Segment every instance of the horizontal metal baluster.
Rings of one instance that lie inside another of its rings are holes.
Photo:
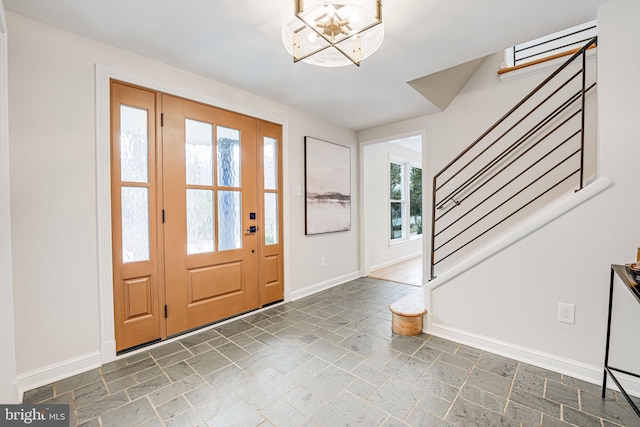
[[[546,176],[578,153],[583,157],[584,145],[583,140],[578,149],[501,203],[479,219],[440,245],[436,247],[436,236],[440,235],[479,207],[486,205],[490,199],[521,177],[535,166],[540,164],[554,152],[584,131],[584,124],[575,132],[538,159],[470,209],[466,211],[441,230],[437,230],[436,222],[482,188],[556,131],[580,113],[584,114],[584,97],[596,84],[585,87],[586,72],[585,51],[597,43],[597,37],[594,37],[511,109],[434,176],[433,181],[432,209],[431,262],[431,279],[435,278],[435,266],[486,234],[577,173],[583,174],[583,164],[577,169],[481,233],[467,241],[445,256],[436,261],[436,252],[462,235]],[[514,129],[541,107],[548,104],[552,98],[578,76],[582,76],[582,89],[577,93],[572,95],[558,107],[522,135],[513,143],[494,157],[450,193],[438,201],[437,192],[477,161],[490,149],[506,136],[512,134]],[[551,81],[582,55],[582,69],[567,79],[548,96],[532,108],[496,139],[490,142],[484,141],[486,137]],[[582,99],[582,108],[541,137],[536,135],[579,99]],[[456,164],[476,146],[482,142],[487,142],[487,146],[443,181],[438,179]],[[540,138],[496,171],[491,171],[517,149],[534,137]],[[438,215],[436,210],[443,209],[449,201],[456,203]],[[594,28],[592,27],[569,34],[573,35]],[[514,49],[514,61],[517,53],[523,51]],[[480,184],[471,188],[473,184],[481,180]],[[469,192],[459,197],[465,189]],[[580,43],[575,42],[564,47]],[[540,51],[536,56],[545,53]]]
[[[544,177],[561,165],[563,163],[568,160],[576,154],[580,152],[580,150],[576,150],[571,154],[558,163],[541,175],[536,179],[524,187],[519,191],[497,206],[489,213],[483,216],[452,237],[444,243],[434,249],[437,251],[438,250],[459,236],[481,221],[486,217],[496,210],[503,206],[510,201]]]
[[[479,177],[498,163],[521,145],[528,139],[554,119],[576,101],[581,98],[582,90],[580,90],[540,121],[532,128],[503,151],[496,157],[478,171],[470,178],[469,178],[454,191],[447,196],[438,205],[439,208],[450,199],[457,195],[476,181]],[[513,127],[499,137],[500,139],[513,129]],[[492,144],[479,155],[476,158],[488,150],[494,144]],[[581,73],[577,73],[571,78],[575,77]],[[465,168],[470,165],[468,163]]]
[[[447,226],[441,230],[435,235],[436,237],[458,222],[462,219],[467,215],[486,202],[492,197],[498,193],[505,188],[514,181],[532,168],[554,152],[561,147],[571,139],[576,136],[580,134],[580,130],[578,130],[555,147],[535,162],[521,172],[502,186],[497,190],[477,204],[471,209],[458,218]],[[527,151],[528,151],[535,146],[531,146]],[[521,154],[518,158],[519,158],[527,152]]]
[[[443,261],[452,255],[470,244],[490,231],[498,226],[511,217],[519,212],[526,207],[540,198],[571,177],[579,172],[579,168],[571,173],[551,187],[533,199],[529,202],[510,214],[510,215],[506,217],[479,235],[475,237],[465,244],[433,264],[435,265]]]

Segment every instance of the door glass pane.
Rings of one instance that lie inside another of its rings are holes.
[[[121,181],[126,182],[133,182],[146,183],[148,180],[148,122],[147,118],[148,114],[147,110],[124,105],[120,105],[120,151]]]
[[[145,261],[150,259],[149,225],[149,210],[148,189],[137,187],[121,187],[121,194],[122,238],[122,251],[123,263],[128,263],[140,261]]]
[[[217,126],[217,152],[218,186],[235,187],[240,187],[240,130],[233,129]]]
[[[264,197],[265,215],[265,224],[264,229],[265,241],[265,245],[277,244],[279,239],[278,238],[278,194],[274,193],[265,193]]]
[[[277,155],[278,153],[277,140],[266,136],[264,139],[264,189],[277,190],[278,186],[278,159]]]
[[[412,167],[410,168],[409,185],[410,211],[410,235],[422,235],[422,168]]]
[[[214,199],[212,190],[203,190],[187,189],[186,197],[187,219],[187,254],[193,254],[209,252],[214,252]]]
[[[242,247],[242,233],[241,224],[242,212],[240,191],[218,191],[218,224],[219,250],[224,250],[237,249]]]
[[[391,234],[390,238],[393,239],[403,238],[402,225],[402,203],[393,202],[390,204],[391,208],[390,212],[391,214]]]
[[[212,130],[213,126],[210,124],[189,119],[185,119],[185,133],[186,183],[189,185],[213,185],[213,141]]]

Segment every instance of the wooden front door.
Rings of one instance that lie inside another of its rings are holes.
[[[168,310],[167,331],[170,335],[259,307],[258,256],[258,207],[256,173],[256,119],[178,98],[163,95],[164,122],[163,131],[163,152],[165,224],[165,278]]]
[[[215,322],[283,299],[282,161],[281,126],[236,113],[176,97],[112,81],[112,209],[114,273],[114,310],[117,350],[119,351]]]

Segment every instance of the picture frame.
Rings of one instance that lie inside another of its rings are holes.
[[[305,135],[305,235],[311,235],[347,231],[351,230],[351,167],[350,148]]]

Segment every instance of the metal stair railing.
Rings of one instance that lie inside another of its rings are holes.
[[[435,278],[436,265],[453,256],[560,186],[567,186],[573,176],[577,178],[577,192],[584,187],[585,118],[586,96],[596,86],[596,82],[587,84],[586,51],[598,43],[595,36],[442,169],[433,177],[430,278]],[[573,63],[580,67],[578,71],[568,70]],[[456,179],[462,182],[456,186]]]

